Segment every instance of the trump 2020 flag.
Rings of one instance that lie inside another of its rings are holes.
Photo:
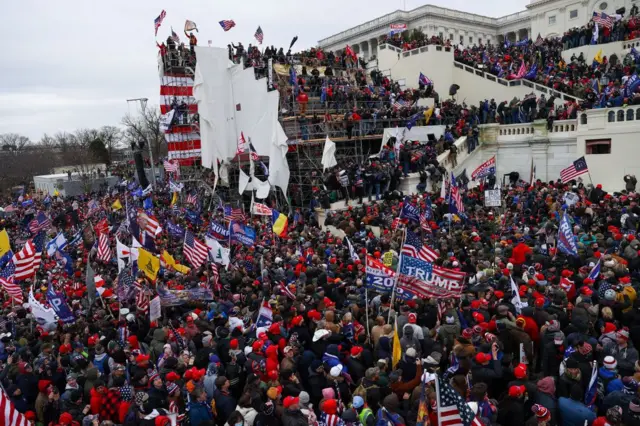
[[[578,256],[577,246],[575,238],[573,234],[572,228],[567,215],[565,211],[560,223],[557,236],[557,245],[559,250],[568,255],[574,256]]]
[[[75,321],[75,317],[72,312],[67,303],[63,294],[55,291],[50,280],[47,291],[46,296],[48,302],[58,316],[60,320],[66,323],[70,323]]]
[[[420,218],[420,212],[419,208],[411,204],[410,203],[408,198],[405,198],[403,204],[400,216],[408,219],[415,222],[419,222]]]

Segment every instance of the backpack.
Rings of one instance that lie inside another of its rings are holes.
[[[358,386],[354,391],[352,394],[354,396],[358,396],[362,397],[365,402],[367,401],[367,390],[369,389],[373,389],[378,388],[378,386],[374,384],[374,385],[367,387],[364,386],[364,380],[361,380],[360,384]]]

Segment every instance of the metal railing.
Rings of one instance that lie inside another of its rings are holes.
[[[327,136],[331,139],[337,140],[342,139],[351,139],[366,138],[377,139],[381,138],[385,128],[404,127],[406,123],[407,119],[383,119],[351,121],[350,122],[337,120],[335,121],[313,123],[312,120],[296,118],[298,119],[281,122],[290,144],[303,143],[307,141],[324,141]]]
[[[500,78],[488,72],[467,65],[457,61],[454,61],[454,66],[458,68],[486,79],[497,83],[507,87],[514,87],[523,86],[560,99],[568,101],[581,101],[582,99],[567,94],[525,79],[511,80]]]

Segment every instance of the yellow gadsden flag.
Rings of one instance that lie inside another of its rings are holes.
[[[398,333],[397,318],[395,322],[395,327],[393,339],[392,358],[392,366],[394,370],[401,359],[402,350],[401,349],[400,339]]]
[[[187,275],[191,269],[186,266],[178,264],[172,256],[165,250],[162,254],[162,258],[168,267],[169,266],[170,266],[178,272]]]
[[[139,248],[138,266],[139,270],[143,271],[148,278],[155,281],[160,268],[160,260],[149,252],[141,248]]]
[[[0,257],[4,256],[7,253],[11,250],[10,242],[8,234],[6,230],[2,230],[0,233]]]
[[[119,210],[122,209],[122,205],[119,199],[116,199],[113,203],[111,207],[115,210]]]

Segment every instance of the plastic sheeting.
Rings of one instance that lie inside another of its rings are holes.
[[[333,167],[337,165],[337,161],[335,157],[336,147],[335,142],[331,141],[327,135],[325,142],[321,163],[323,166],[323,171],[329,168]]]
[[[404,128],[386,128],[384,130],[380,152],[382,152],[383,148],[391,137],[395,137],[399,141],[404,138],[404,141],[419,141],[425,144],[428,140],[428,134],[433,134],[437,141],[445,132],[446,126],[442,125],[434,125],[432,126],[415,126],[410,129]]]
[[[254,70],[250,68],[243,70],[241,66],[232,64],[228,59],[227,49],[206,47],[196,47],[198,62],[195,73],[194,96],[198,102],[202,147],[202,164],[218,173],[218,161],[230,162],[235,156],[238,137],[243,132],[247,141],[251,141],[258,155],[269,157],[269,184],[280,187],[286,195],[290,174],[286,158],[287,148],[287,138],[278,120],[279,92],[275,91],[268,92],[264,79],[256,80]]]

